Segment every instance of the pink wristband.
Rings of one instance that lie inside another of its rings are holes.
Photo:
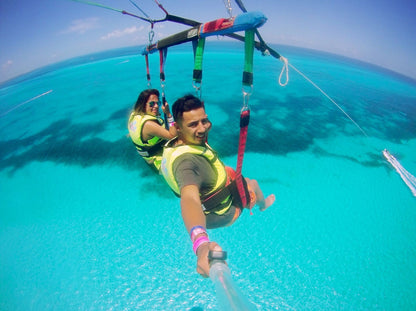
[[[196,237],[200,234],[204,233],[207,234],[206,229],[204,227],[200,226],[196,226],[192,228],[190,232],[190,236],[193,243],[195,242]]]
[[[204,235],[200,237],[196,239],[196,240],[193,244],[193,250],[196,255],[197,253],[197,251],[200,246],[205,243],[209,243],[209,240],[207,236]]]

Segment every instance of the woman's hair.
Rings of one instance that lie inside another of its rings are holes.
[[[145,113],[146,109],[146,104],[148,100],[151,95],[157,95],[155,96],[159,97],[159,91],[156,89],[146,89],[139,94],[138,98],[134,107],[134,111],[137,113],[141,114]]]
[[[188,94],[176,100],[172,107],[172,114],[174,118],[175,121],[178,122],[182,120],[183,114],[185,112],[186,112],[200,108],[205,108],[203,103],[200,99],[193,95],[189,94]]]

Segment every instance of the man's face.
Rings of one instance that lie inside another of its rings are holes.
[[[209,121],[204,109],[203,107],[183,113],[182,121],[178,125],[180,138],[185,144],[190,145],[202,145],[206,142],[208,137],[208,133],[211,128],[211,122]]]

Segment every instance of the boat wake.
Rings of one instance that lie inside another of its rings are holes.
[[[4,112],[0,114],[0,117],[2,117],[22,106],[39,98],[48,94],[52,92],[54,90],[50,90],[46,92],[45,92],[34,97],[19,104]]]
[[[416,178],[405,169],[394,156],[390,154],[390,152],[386,149],[384,149],[383,152],[384,157],[387,159],[399,174],[402,179],[410,189],[412,192],[415,197],[416,195]]]

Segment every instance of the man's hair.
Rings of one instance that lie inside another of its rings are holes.
[[[176,122],[182,121],[184,111],[185,112],[186,112],[200,108],[205,108],[203,103],[200,99],[193,95],[189,94],[188,94],[176,100],[172,107],[172,114]]]

